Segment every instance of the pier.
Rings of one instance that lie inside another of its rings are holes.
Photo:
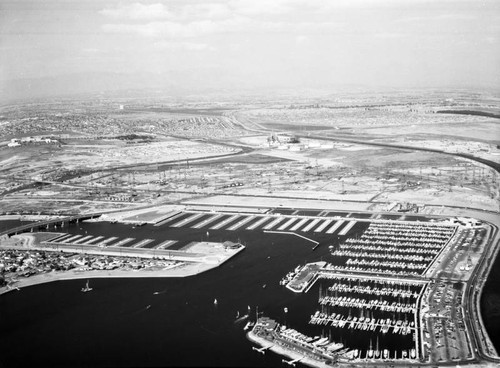
[[[338,221],[331,227],[325,232],[328,234],[333,234],[344,222],[345,221],[342,220]]]
[[[233,221],[240,216],[238,215],[233,215],[217,224],[211,227],[210,229],[215,230],[219,229]]]
[[[190,227],[197,229],[201,228],[210,224],[222,217],[222,215],[220,214],[216,214],[203,221],[192,226]]]
[[[242,220],[239,221],[233,225],[228,228],[227,230],[231,231],[235,231],[249,222],[255,219],[255,216],[250,216],[246,217]]]

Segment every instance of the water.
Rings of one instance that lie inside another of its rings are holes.
[[[297,237],[244,230],[238,231],[210,230],[210,241],[230,240],[243,242],[247,248],[234,258],[220,267],[197,276],[183,278],[91,279],[90,284],[94,291],[88,293],[80,292],[86,280],[61,281],[24,288],[18,292],[11,292],[0,297],[0,366],[105,366],[238,366],[273,367],[281,365],[282,357],[270,352],[263,355],[252,350],[243,330],[246,321],[235,323],[237,311],[242,315],[247,314],[247,307],[251,306],[251,316],[255,317],[256,307],[267,316],[305,333],[312,334],[320,333],[317,327],[308,324],[310,317],[318,308],[318,283],[306,294],[296,294],[279,285],[279,280],[297,265],[321,260],[332,261],[327,245],[339,241],[328,234],[309,234],[322,244],[313,252],[310,243]],[[176,239],[186,243],[206,238],[206,229],[155,227],[148,225],[134,229],[130,225],[101,223],[80,223],[68,228],[71,233],[127,237],[165,239]],[[344,339],[359,340],[359,348],[365,348],[372,337],[370,333],[345,329]],[[379,340],[381,346],[392,346],[392,350],[400,348],[397,335]],[[353,235],[364,229],[356,225],[352,231]],[[495,264],[498,279],[499,260]],[[289,313],[283,313],[286,306]],[[214,298],[219,301],[214,305]]]
[[[34,221],[23,221],[16,219],[12,219],[14,220],[0,220],[0,232],[5,231],[18,226],[26,225]]]
[[[500,353],[500,290],[498,286],[500,282],[500,258],[498,255],[489,274],[483,290],[481,301],[481,312],[484,324],[488,332],[490,338],[498,353]]]
[[[86,280],[62,281],[25,288],[18,292],[9,293],[0,297],[0,345],[2,349],[1,362],[6,366],[45,364],[51,366],[250,366],[270,367],[281,364],[281,357],[269,353],[264,356],[253,351],[243,329],[245,322],[235,323],[236,313],[246,314],[249,304],[254,317],[256,306],[267,315],[279,319],[284,315],[283,308],[288,306],[290,318],[307,323],[310,314],[314,311],[317,295],[297,295],[279,285],[279,279],[300,263],[318,260],[329,252],[326,245],[312,252],[311,244],[301,239],[253,231],[230,232],[210,230],[210,240],[222,238],[235,241],[239,238],[248,245],[246,250],[219,268],[200,275],[186,278],[156,279],[98,279],[89,281],[93,292],[81,293]],[[99,223],[74,224],[69,232],[111,236],[118,233],[121,237],[154,237],[171,239],[198,240],[206,233],[206,229],[177,229],[147,226],[134,229],[127,225]],[[218,299],[218,305],[214,306],[214,298]]]

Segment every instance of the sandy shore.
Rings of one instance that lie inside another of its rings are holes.
[[[61,280],[86,279],[97,278],[136,278],[169,277],[184,277],[196,275],[219,266],[219,264],[187,263],[183,263],[163,270],[147,270],[143,269],[139,270],[99,270],[91,271],[74,269],[69,271],[56,271],[34,275],[28,278],[21,278],[11,284],[11,288],[4,287],[0,287],[0,295],[10,291],[29,286],[50,282]]]

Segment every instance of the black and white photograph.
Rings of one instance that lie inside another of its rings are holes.
[[[500,0],[0,0],[0,368],[43,367],[128,367],[437,368],[446,367],[493,368],[500,364]]]

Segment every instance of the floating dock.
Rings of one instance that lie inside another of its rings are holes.
[[[307,225],[302,231],[304,232],[308,232],[309,231],[322,220],[320,219],[315,219]]]
[[[343,220],[339,220],[331,227],[325,232],[328,234],[333,234],[344,222]]]
[[[139,242],[131,246],[131,248],[141,248],[145,246],[145,245],[150,243],[154,241],[154,239],[144,239]]]
[[[223,214],[214,214],[214,215],[207,219],[206,219],[199,223],[192,226],[190,227],[198,229],[203,227],[209,224],[214,222],[223,216],[221,215]]]
[[[245,217],[244,219],[239,221],[227,229],[228,230],[233,231],[238,229],[254,219],[255,219],[255,216],[247,216],[249,217]]]
[[[297,230],[306,223],[309,219],[307,218],[302,218],[300,221],[293,226],[292,227],[290,230],[291,231],[295,231]]]
[[[241,215],[233,215],[217,224],[211,227],[210,229],[215,230],[219,229],[231,222],[238,218]]]
[[[280,226],[278,229],[280,231],[286,230],[291,224],[297,220],[297,218],[290,218],[290,219]]]
[[[315,232],[321,232],[334,220],[329,219],[328,220],[324,220],[324,222],[313,231]]]

